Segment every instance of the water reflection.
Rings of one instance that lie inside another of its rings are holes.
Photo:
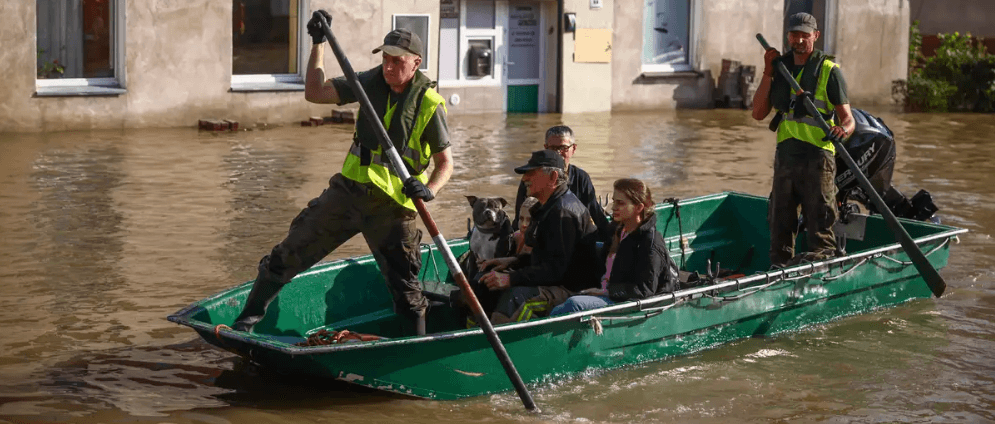
[[[34,161],[32,177],[35,190],[43,194],[33,205],[30,216],[39,236],[47,240],[39,244],[35,254],[38,260],[51,266],[42,266],[42,282],[33,292],[52,296],[45,306],[55,315],[75,318],[77,309],[98,310],[107,306],[103,293],[119,286],[123,282],[114,265],[121,259],[123,247],[121,228],[123,217],[115,207],[111,193],[122,183],[124,176],[121,170],[122,153],[115,145],[45,152]],[[73,319],[61,320],[57,327],[58,331],[72,331],[101,330],[90,328],[91,323]],[[48,263],[58,261],[58,265]]]
[[[220,236],[224,244],[219,253],[221,262],[230,275],[236,276],[245,274],[245,264],[257,261],[267,252],[261,251],[256,247],[268,243],[274,245],[280,241],[289,226],[289,217],[293,217],[302,207],[295,204],[291,194],[302,187],[307,176],[300,172],[300,165],[305,162],[307,152],[299,146],[268,146],[264,137],[229,140],[230,150],[222,159],[222,168],[227,174],[227,179],[221,186],[228,191],[227,224]]]

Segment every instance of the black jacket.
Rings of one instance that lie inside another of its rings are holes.
[[[562,286],[574,292],[589,288],[596,287],[600,276],[604,273],[604,261],[598,261],[596,250],[597,231],[586,206],[581,203],[574,194],[564,186],[556,190],[545,204],[539,204],[531,209],[532,221],[525,234],[525,243],[533,248],[531,254],[520,256],[519,268],[510,273],[511,286]]]
[[[609,223],[604,209],[598,201],[594,186],[588,173],[575,165],[569,165],[568,174],[568,187],[582,204],[586,206],[598,230],[599,239],[603,239],[611,236],[608,231]],[[514,212],[516,216],[511,226],[515,229],[519,229],[519,217],[521,206],[527,196],[524,182],[520,182],[519,188],[516,199]]]
[[[658,294],[674,292],[678,287],[678,267],[670,256],[662,235],[656,229],[656,218],[655,214],[644,222],[632,233],[620,241],[613,264],[608,286],[609,299],[618,302],[646,298]],[[612,235],[622,229],[619,222],[611,225]],[[601,262],[605,262],[610,249],[606,247],[603,251]]]

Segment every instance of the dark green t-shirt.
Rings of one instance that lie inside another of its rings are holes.
[[[436,110],[426,127],[421,137],[421,142],[429,145],[432,154],[441,152],[450,146],[445,108],[440,106]],[[358,101],[350,85],[344,76],[335,78],[332,81],[340,100],[338,104],[342,105]],[[394,104],[403,105],[406,95],[390,92],[390,102]]]

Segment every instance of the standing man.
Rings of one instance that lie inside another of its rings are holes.
[[[755,120],[764,120],[773,108],[778,110],[770,126],[777,131],[777,146],[775,155],[773,185],[769,208],[769,223],[771,234],[770,260],[773,267],[781,267],[804,260],[818,260],[833,256],[837,245],[832,229],[838,214],[834,199],[837,189],[834,180],[836,172],[833,141],[843,141],[854,131],[855,125],[846,94],[846,85],[838,65],[832,61],[833,57],[815,49],[814,44],[820,34],[814,17],[806,13],[796,13],[789,18],[788,40],[792,50],[781,56],[774,48],[766,51],[763,77],[754,97],[752,115]],[[783,63],[800,84],[831,128],[830,134],[825,134],[806,110],[802,99],[797,99],[789,83],[777,71],[778,63]],[[794,244],[798,226],[798,210],[800,204],[804,215],[809,251],[806,255],[794,258]]]
[[[532,248],[531,253],[513,257],[492,259],[481,263],[481,269],[494,266],[493,270],[479,279],[490,291],[501,291],[491,320],[495,325],[515,321],[524,321],[535,317],[548,315],[552,308],[564,302],[572,295],[597,285],[599,276],[603,274],[603,261],[599,261],[596,251],[597,231],[587,209],[567,187],[564,162],[562,156],[551,150],[534,151],[526,165],[516,168],[515,172],[521,175],[528,195],[537,198],[539,203],[530,210],[532,221],[524,234],[525,243]],[[510,273],[502,272],[509,267],[513,269]]]
[[[558,125],[548,129],[545,135],[544,149],[554,150],[563,158],[566,168],[569,189],[588,210],[598,230],[599,239],[604,240],[609,238],[608,228],[609,224],[604,210],[598,201],[594,186],[588,173],[579,167],[570,164],[570,160],[576,151],[577,145],[572,129],[564,125]],[[512,224],[512,228],[519,228],[519,212],[526,196],[526,188],[524,180],[520,184],[515,205],[516,217]]]
[[[382,45],[372,52],[382,52],[382,65],[357,75],[358,79],[412,177],[403,182],[393,171],[374,133],[375,124],[361,114],[357,120],[353,143],[345,159],[341,172],[331,177],[328,187],[293,220],[287,237],[259,262],[259,272],[244,308],[233,325],[235,330],[248,331],[263,318],[267,306],[294,276],[312,266],[357,233],[362,233],[377,262],[390,290],[396,312],[407,319],[411,325],[408,332],[425,335],[425,315],[427,307],[417,276],[421,265],[420,248],[421,231],[416,228],[417,213],[412,198],[430,201],[451,177],[453,166],[445,114],[444,100],[433,88],[435,84],[419,71],[423,46],[419,37],[407,30],[399,29],[387,34]],[[306,26],[314,44],[311,51],[306,78],[305,97],[310,102],[344,104],[356,101],[358,97],[344,77],[326,80],[323,67],[324,33],[315,16]],[[329,23],[332,18],[324,11],[320,11]],[[430,158],[434,165],[433,172],[428,173]]]

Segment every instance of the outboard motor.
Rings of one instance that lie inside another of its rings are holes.
[[[892,186],[891,181],[895,163],[896,153],[894,135],[881,119],[859,109],[852,109],[856,127],[853,133],[843,145],[875,189],[895,216],[919,220],[932,220],[938,209],[927,191],[921,190],[910,199]],[[854,211],[854,205],[847,203],[848,198],[860,202],[872,213],[879,213],[859,184],[855,176],[839,156],[836,160],[837,173],[835,180],[838,189],[837,202],[840,208],[840,217],[843,221],[849,213]]]

